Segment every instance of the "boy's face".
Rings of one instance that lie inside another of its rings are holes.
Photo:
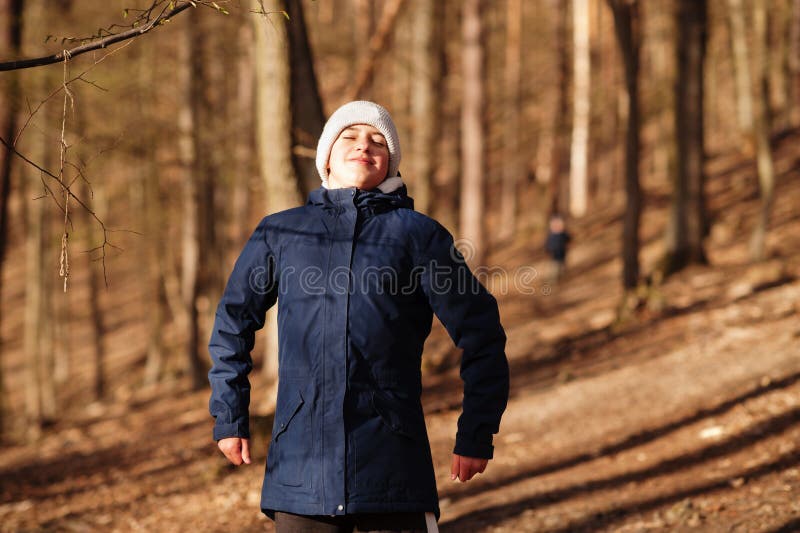
[[[378,186],[387,177],[389,162],[389,153],[386,141],[381,132],[372,126],[359,124],[350,126],[341,132],[332,146],[328,164],[328,188],[341,188],[354,187],[365,190],[369,190]]]

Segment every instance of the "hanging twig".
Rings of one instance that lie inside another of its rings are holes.
[[[66,224],[70,225],[69,212],[59,201],[57,197],[44,180],[44,176],[61,183],[59,176],[44,168],[17,150],[15,146],[1,136],[0,137],[0,143],[8,149],[10,153],[15,155],[36,169],[41,173],[44,186],[61,212],[65,214]],[[109,233],[117,231],[124,231],[138,234],[138,232],[127,230],[111,230],[107,228],[105,224],[90,207],[77,196],[67,187],[62,191],[67,199],[75,202],[89,214],[101,227],[103,231],[103,243],[87,251],[92,252],[101,248],[102,252],[104,279],[106,279],[104,257],[105,259],[105,250],[107,246],[117,249],[121,248],[111,243],[108,238]]]
[[[87,80],[82,77],[89,72],[108,57],[118,52],[124,48],[130,45],[132,41],[130,41],[113,50],[111,50],[95,61],[86,69],[76,76],[59,86],[45,98],[37,104],[35,108],[29,110],[29,115],[25,122],[13,139],[12,143],[15,147],[22,134],[28,126],[33,118],[42,106],[47,103],[50,99],[54,97],[67,86],[72,83],[79,80],[94,85],[93,83]]]
[[[64,90],[60,144],[60,155],[59,178],[60,183],[64,200],[63,213],[64,211],[64,227],[62,235],[59,275],[63,278],[63,289],[66,293],[69,274],[68,238],[69,236],[68,226],[69,222],[69,188],[64,179],[64,171],[66,152],[68,148],[65,137],[66,121],[68,102],[74,111],[74,99],[70,90],[67,84],[68,64],[70,56],[66,49],[63,53],[64,58],[63,75],[62,85]]]

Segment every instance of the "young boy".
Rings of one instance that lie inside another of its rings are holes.
[[[250,463],[248,418],[250,357],[255,331],[263,326],[266,309],[278,302],[279,354],[278,398],[261,499],[261,510],[276,521],[277,531],[335,531],[426,530],[426,513],[439,514],[434,470],[421,404],[421,356],[434,311],[462,351],[461,376],[464,381],[463,412],[459,418],[450,477],[465,482],[484,470],[493,452],[492,440],[507,402],[509,383],[504,334],[495,300],[473,276],[443,226],[416,211],[398,172],[401,153],[397,132],[388,111],[373,102],[357,101],[343,105],[329,119],[319,140],[316,159],[323,186],[310,194],[307,205],[264,217],[238,258],[218,308],[209,348],[212,359],[210,412],[215,418],[214,439],[232,464]]]

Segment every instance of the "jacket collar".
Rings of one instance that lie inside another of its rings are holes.
[[[402,185],[388,193],[383,192],[378,188],[368,191],[352,188],[328,189],[322,186],[314,190],[309,194],[308,205],[314,205],[326,210],[333,209],[338,210],[342,208],[354,208],[372,214],[383,212],[398,208],[404,208],[413,209],[413,199],[408,196],[406,186]]]

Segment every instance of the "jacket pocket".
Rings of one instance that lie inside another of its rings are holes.
[[[278,483],[289,486],[301,486],[305,485],[307,469],[310,453],[310,446],[307,440],[310,427],[310,417],[301,393],[297,390],[289,392],[289,399],[278,405],[272,438],[270,459],[272,464],[267,466],[273,471]]]
[[[402,404],[399,400],[395,400],[383,391],[378,390],[372,392],[372,404],[374,409],[378,413],[384,424],[388,426],[393,432],[418,441],[425,441],[425,436],[424,421],[421,415],[416,413],[411,409]]]

